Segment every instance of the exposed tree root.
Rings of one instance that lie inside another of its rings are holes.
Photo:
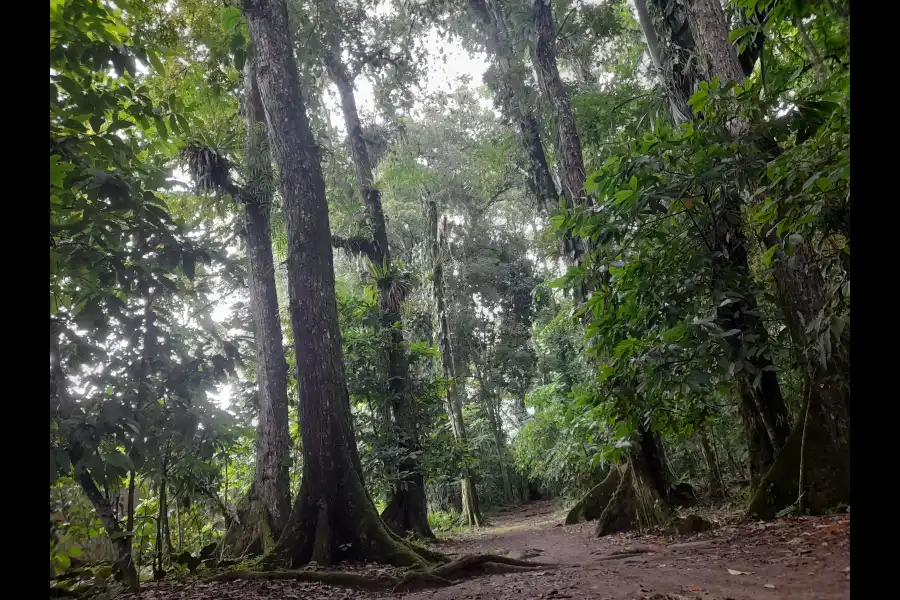
[[[594,560],[602,561],[603,560],[612,560],[628,558],[632,557],[639,556],[647,552],[636,552],[626,552],[614,553],[598,557]]]
[[[646,529],[666,523],[670,514],[668,505],[645,475],[637,469],[638,461],[629,459],[624,467],[617,486],[597,521],[596,531],[599,536],[636,529]]]
[[[222,582],[240,580],[289,580],[315,582],[370,591],[410,591],[432,587],[445,587],[453,585],[461,578],[486,573],[492,574],[525,571],[556,566],[552,564],[526,561],[495,555],[468,555],[423,571],[411,571],[401,577],[375,576],[335,571],[286,570],[266,571],[255,571],[239,570],[223,572],[203,579],[207,582]]]
[[[227,582],[241,580],[289,580],[324,583],[339,586],[372,591],[381,591],[389,589],[395,585],[397,580],[393,578],[382,578],[352,573],[329,571],[310,571],[298,570],[276,571],[256,571],[237,570],[228,571],[203,579],[207,582]]]
[[[599,518],[619,484],[621,477],[621,472],[619,468],[613,467],[601,482],[592,488],[569,512],[565,521],[565,525],[572,525],[584,521],[590,521]]]
[[[799,487],[803,484],[801,491],[804,509],[813,514],[823,514],[843,502],[849,503],[849,471],[843,469],[846,459],[841,450],[839,436],[833,433],[829,424],[829,416],[824,413],[821,399],[817,390],[808,397],[799,414],[806,416],[797,420],[784,446],[778,453],[770,469],[763,477],[753,495],[746,512],[746,517],[756,516],[765,519],[773,519],[783,509],[797,506]],[[808,446],[817,448],[816,460],[802,460],[804,437]]]

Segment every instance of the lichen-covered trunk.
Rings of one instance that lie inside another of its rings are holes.
[[[534,0],[533,9],[533,18],[536,35],[534,55],[535,66],[543,92],[553,109],[557,129],[556,146],[560,175],[563,191],[570,206],[578,206],[591,203],[584,190],[586,176],[580,140],[577,131],[569,95],[559,73],[556,56],[556,45],[557,33],[552,11],[551,0]]]
[[[806,379],[807,397],[794,433],[798,438],[806,437],[806,448],[815,448],[813,455],[807,452],[804,461],[798,448],[784,448],[777,456],[759,491],[766,495],[754,501],[753,510],[764,516],[769,516],[800,498],[804,507],[813,512],[823,512],[838,505],[850,503],[850,410],[849,357],[842,339],[832,334],[827,326],[822,332],[815,325],[822,321],[826,302],[825,284],[814,250],[807,241],[796,245],[790,258],[776,251],[774,274],[779,299],[794,345],[798,348]],[[800,488],[802,464],[802,491]]]
[[[424,486],[424,477],[418,457],[421,449],[415,409],[407,392],[409,364],[402,328],[401,307],[392,293],[390,281],[377,283],[382,326],[390,330],[391,340],[387,359],[388,371],[386,375],[393,417],[399,434],[398,445],[401,451],[401,457],[396,467],[397,472],[404,474],[394,482],[390,499],[381,516],[387,526],[400,536],[410,532],[425,538],[434,538],[427,519],[427,503]],[[341,58],[341,45],[336,33],[329,35],[329,46],[325,52],[325,65],[338,90],[358,185],[363,199],[373,244],[368,258],[377,267],[390,274],[391,258],[380,191],[374,183],[372,164],[358,112],[351,75]]]
[[[437,337],[444,379],[449,381],[446,398],[447,411],[456,443],[467,450],[468,440],[456,380],[456,372],[449,323],[444,296],[442,259],[436,202],[429,200],[427,207],[433,279],[433,295]],[[485,520],[481,513],[477,490],[474,483],[474,472],[464,463],[461,469],[462,520],[471,527],[480,527],[485,525]]]
[[[233,556],[262,553],[271,550],[285,525],[290,511],[290,477],[289,472],[290,442],[287,385],[287,364],[285,360],[270,228],[271,195],[268,182],[271,171],[271,159],[266,146],[266,121],[253,62],[249,60],[245,69],[244,108],[247,130],[245,142],[245,157],[248,182],[244,199],[244,227],[248,250],[249,294],[257,347],[258,416],[255,477],[247,497],[241,504],[237,521],[231,524],[224,540],[226,554]]]
[[[338,321],[329,217],[318,147],[308,120],[293,52],[286,0],[245,0],[243,6],[256,56],[257,77],[283,198],[287,237],[288,287],[291,322],[294,334],[300,398],[300,420],[304,462],[300,490],[287,523],[268,561],[275,564],[301,565],[313,559],[324,565],[343,559],[357,559],[416,566],[423,562],[409,547],[393,538],[376,512],[364,486],[354,435],[342,358],[341,337]]]
[[[640,23],[650,55],[666,93],[672,121],[675,125],[688,121],[691,117],[691,110],[688,102],[701,78],[696,65],[696,60],[692,56],[694,49],[694,41],[689,29],[684,7],[673,0],[634,0]]]
[[[533,54],[533,61],[543,93],[553,109],[557,133],[555,141],[559,175],[563,194],[570,209],[594,203],[585,191],[586,175],[581,146],[569,95],[559,73],[556,56],[557,31],[552,12],[551,0],[534,0],[532,17],[536,36]],[[592,242],[588,239],[580,239],[568,235],[563,241],[564,257],[569,265],[580,266],[586,253],[590,253]],[[576,300],[586,299],[589,290],[582,286],[576,290]]]

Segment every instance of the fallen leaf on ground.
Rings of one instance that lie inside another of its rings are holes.
[[[764,587],[770,589],[775,589],[775,585],[773,584],[768,583],[763,586]]]
[[[837,533],[841,532],[844,528],[842,524],[838,523],[832,525],[822,526],[817,526],[817,528],[821,530],[820,533],[826,533],[830,534]]]
[[[702,591],[702,588],[698,586],[691,586],[690,589],[690,591]]]
[[[725,569],[732,575],[742,575],[751,574],[750,572],[746,572],[737,570],[735,570],[728,568],[730,569]]]

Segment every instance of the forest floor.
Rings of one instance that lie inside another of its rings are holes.
[[[432,547],[454,557],[471,553],[492,553],[556,565],[538,570],[476,577],[453,586],[402,595],[405,600],[492,600],[496,599],[587,600],[770,600],[795,599],[842,600],[850,597],[850,514],[821,517],[787,517],[775,521],[737,523],[733,511],[694,510],[719,526],[711,531],[686,536],[630,533],[595,538],[593,522],[563,527],[564,513],[555,502],[536,502],[490,517],[490,527],[474,532],[448,534]],[[148,584],[139,596],[140,600],[295,599],[385,600],[399,596],[294,581],[239,581],[218,583]],[[372,565],[357,570],[374,574],[388,572]]]

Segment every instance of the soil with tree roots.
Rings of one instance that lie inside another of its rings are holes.
[[[575,600],[667,600],[698,599],[706,600],[795,599],[842,600],[850,598],[849,514],[820,517],[788,517],[769,522],[754,521],[738,523],[738,511],[691,509],[717,525],[712,531],[686,536],[658,532],[614,534],[597,539],[593,521],[564,527],[565,513],[555,504],[541,501],[490,517],[489,528],[445,536],[431,547],[455,558],[477,554],[499,554],[515,559],[554,564],[536,569],[459,578],[458,584],[410,593],[360,590],[320,583],[285,580],[186,581],[144,584],[140,596],[122,595],[122,600],[303,599],[342,599],[385,600],[402,596],[408,600],[568,599]],[[401,570],[374,565],[361,565],[340,570],[377,577],[396,579]]]

